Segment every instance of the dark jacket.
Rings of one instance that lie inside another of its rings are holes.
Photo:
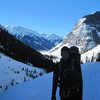
[[[77,61],[74,61],[73,65],[75,66],[75,73],[78,80],[78,83],[75,85],[79,88],[80,92],[81,97],[83,93],[83,82],[81,69],[80,62],[78,64]],[[62,61],[60,61],[60,62],[56,64],[53,74],[53,80],[52,91],[52,95],[55,96],[56,94],[56,92],[57,88],[60,75],[59,71],[60,71],[59,65],[60,65]],[[67,68],[70,62],[69,60],[67,61],[66,62],[67,66],[66,64]],[[63,68],[63,66],[60,67]],[[79,56],[80,56],[80,55],[79,54]]]
[[[60,72],[63,68],[64,70],[64,67],[68,67],[70,63],[69,64],[69,60],[67,61],[63,61],[62,58],[60,62],[56,64],[53,74],[53,80],[52,91],[52,95],[55,96],[56,94],[57,87],[59,82]]]
[[[80,54],[78,54],[71,56],[72,58],[70,59],[75,59],[73,63],[75,68],[75,73],[78,80],[78,84],[76,84],[80,90],[80,95],[84,94],[83,93],[83,82],[82,73],[80,61]]]

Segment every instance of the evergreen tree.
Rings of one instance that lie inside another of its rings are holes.
[[[1,88],[2,88],[1,84],[0,87]]]
[[[44,73],[40,71],[39,76],[42,76],[43,74]]]
[[[12,86],[14,86],[14,78],[11,83]]]
[[[24,78],[24,82],[26,82],[27,81],[25,76]]]
[[[8,88],[8,86],[6,84],[5,90],[9,89]]]
[[[91,62],[94,62],[95,61],[94,52],[91,59]]]
[[[89,62],[88,56],[86,56],[86,62],[85,60],[86,63]]]
[[[35,79],[37,77],[33,75],[32,74],[32,79]]]
[[[16,84],[20,84],[17,82],[16,80]]]
[[[100,52],[97,54],[96,61],[100,61]]]
[[[18,74],[21,72],[17,71],[17,75]]]
[[[24,70],[24,67],[21,69]]]

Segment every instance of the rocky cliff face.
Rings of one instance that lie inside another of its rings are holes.
[[[62,44],[68,44],[66,45],[70,46],[74,45],[79,47],[80,49],[80,51],[84,52],[93,48],[99,44],[100,44],[100,12],[95,12],[95,13],[82,17],[75,26],[73,30],[66,36]]]
[[[75,26],[69,34],[67,35],[66,36],[62,43],[61,43],[49,51],[49,53],[56,56],[60,53],[60,49],[64,46],[68,46],[69,47],[74,45],[75,46],[79,47],[81,53],[83,53],[95,47],[100,44],[100,13],[99,11],[94,13],[93,13],[85,16],[80,19],[76,24]]]

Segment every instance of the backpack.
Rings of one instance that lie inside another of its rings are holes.
[[[58,84],[59,82],[59,87],[63,90],[67,89],[71,89],[76,88],[75,85],[77,82],[77,78],[75,73],[75,69],[74,66],[73,66],[71,61],[70,60],[66,61],[62,61],[61,59],[59,66],[59,80]],[[62,69],[62,67],[63,67],[63,68]]]
[[[77,86],[78,90],[79,88],[81,92],[83,88],[83,83],[82,74],[80,60],[81,56],[79,52],[79,48],[75,46],[71,46],[73,47],[70,47],[70,58],[72,62],[72,65],[74,65],[75,70],[74,68],[75,74],[75,78],[76,76],[77,81],[75,85],[76,88]]]
[[[73,63],[77,62],[75,63],[80,64],[80,56],[78,47],[74,46],[73,46],[71,47],[70,48],[70,59],[73,60],[74,58],[75,62]]]

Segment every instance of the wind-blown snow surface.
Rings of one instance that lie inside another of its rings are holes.
[[[10,88],[6,91],[0,94],[0,100],[51,100],[52,83],[52,73],[50,73],[50,74],[42,76],[34,80],[23,83]],[[81,65],[82,69],[83,81],[83,100],[100,100],[100,77],[99,79],[100,73],[100,62],[97,62],[93,63],[89,63],[83,64]],[[59,100],[59,97],[58,93],[59,95],[58,89],[57,92],[57,100]]]

